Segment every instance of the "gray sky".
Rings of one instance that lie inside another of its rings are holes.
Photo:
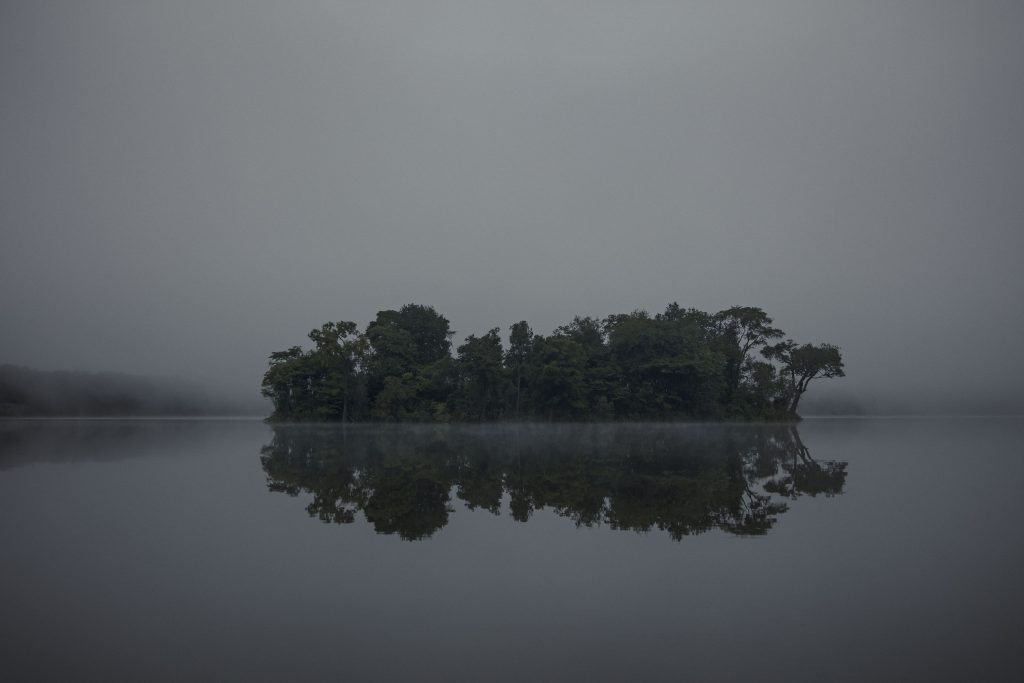
[[[763,306],[797,341],[830,341],[842,346],[849,370],[844,389],[867,395],[958,392],[1016,394],[1024,377],[1024,305],[1024,2],[872,2],[464,2],[47,2],[24,0],[0,5],[0,360],[38,367],[176,374],[240,393],[256,393],[268,352],[305,341],[305,332],[326,320],[351,319],[364,326],[377,310],[413,302],[435,305],[462,335],[526,318],[541,333],[578,315],[660,309],[671,301],[712,311],[736,304]]]

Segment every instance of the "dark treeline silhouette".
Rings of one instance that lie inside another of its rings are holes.
[[[452,357],[450,322],[431,307],[409,304],[398,310],[381,311],[362,333],[354,322],[331,322],[308,333],[314,347],[305,351],[299,346],[273,353],[261,387],[274,404],[272,419],[322,421],[483,421],[508,419],[579,420],[638,420],[691,419],[796,420],[799,401],[814,378],[844,376],[839,348],[828,344],[817,345],[780,341],[784,334],[760,308],[735,307],[713,314],[672,304],[655,316],[641,310],[599,319],[580,316],[546,336],[534,333],[524,320],[510,326],[507,347],[497,327],[480,336],[470,334]]]
[[[180,416],[192,416],[214,414],[238,414],[244,410],[253,411],[252,406],[239,407],[226,401],[212,399],[202,387],[181,380],[154,378],[116,373],[96,373],[57,371],[43,371],[12,365],[0,365],[0,417]]]
[[[376,531],[410,540],[425,539],[446,525],[453,510],[453,496],[470,508],[500,514],[506,505],[513,519],[526,523],[535,511],[548,508],[582,526],[600,525],[643,532],[659,528],[675,539],[717,528],[739,535],[764,535],[787,508],[786,501],[802,495],[841,494],[846,476],[846,463],[815,461],[792,426],[763,426],[735,428],[659,425],[580,425],[483,428],[471,426],[378,428],[367,425],[345,429],[296,425],[276,427],[272,442],[263,448],[261,461],[271,490],[293,495],[312,494],[307,513],[328,523],[353,523],[360,512]]]

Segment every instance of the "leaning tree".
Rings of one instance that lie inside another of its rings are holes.
[[[830,344],[815,345],[811,344],[798,345],[790,339],[778,344],[765,347],[762,352],[765,357],[780,363],[780,372],[786,383],[786,391],[783,398],[787,412],[795,416],[801,398],[811,381],[818,378],[845,377],[842,359],[839,348]]]

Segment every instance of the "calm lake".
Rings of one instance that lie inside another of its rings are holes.
[[[714,425],[409,426],[272,426],[248,420],[6,421],[0,425],[0,677],[4,681],[306,680],[567,681],[1020,680],[1024,627],[1024,423],[1020,419],[807,419],[797,427]]]

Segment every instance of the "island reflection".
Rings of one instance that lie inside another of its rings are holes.
[[[453,495],[469,509],[499,514],[506,506],[513,519],[526,523],[535,511],[549,508],[579,526],[598,526],[642,532],[660,529],[676,540],[717,528],[735,535],[764,535],[787,509],[787,501],[806,495],[834,496],[842,492],[848,463],[813,459],[794,426],[641,425],[471,426],[275,426],[273,440],[262,449],[261,461],[271,491],[313,495],[307,513],[327,523],[352,524],[360,512],[379,534],[396,534],[406,540],[427,539],[446,525],[453,511]]]

